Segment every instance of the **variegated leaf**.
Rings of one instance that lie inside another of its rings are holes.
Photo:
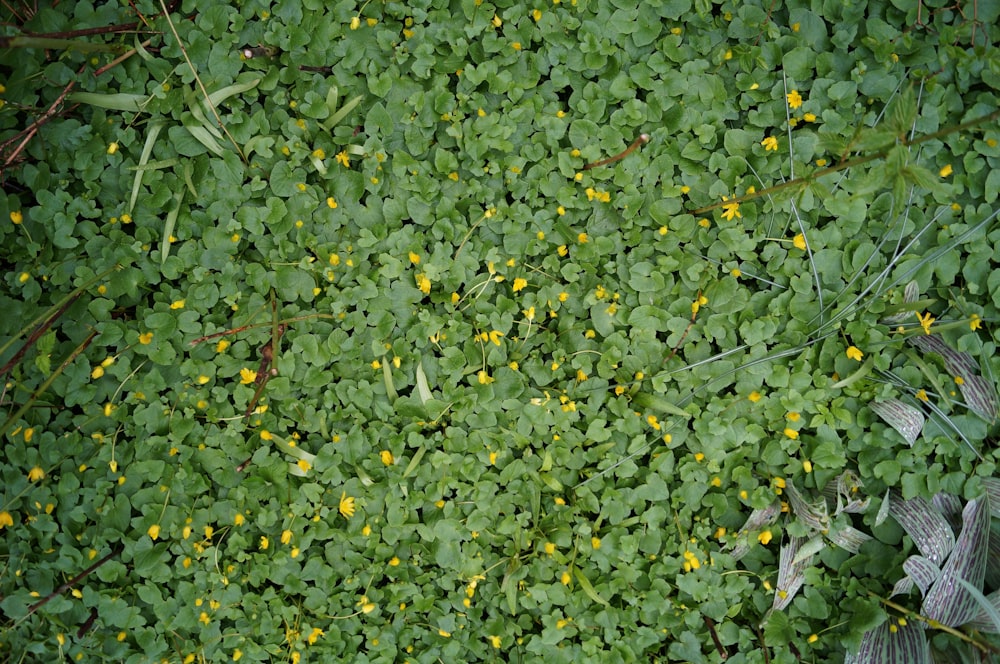
[[[844,526],[832,529],[828,536],[831,541],[840,547],[852,553],[858,553],[862,545],[866,542],[872,539],[872,537],[850,526]]]
[[[818,501],[810,504],[801,493],[794,486],[790,480],[785,487],[792,513],[803,523],[813,530],[821,532],[826,531],[829,527],[829,519],[827,513],[825,501]]]
[[[904,576],[895,583],[889,597],[891,598],[900,595],[908,595],[912,590],[915,584],[912,578],[908,576]]]
[[[877,400],[870,403],[870,408],[902,436],[911,447],[920,434],[924,425],[925,417],[920,410],[897,399],[891,399]]]
[[[851,664],[931,664],[932,660],[928,643],[921,623],[914,621],[903,625],[886,622],[864,634],[858,653],[845,659]]]
[[[921,595],[926,595],[929,589],[939,577],[941,573],[941,569],[928,559],[922,556],[911,556],[903,563],[903,568],[909,578],[917,585],[921,592]]]
[[[993,384],[982,377],[977,375],[965,375],[959,387],[968,408],[987,421],[992,423],[996,420],[998,409],[996,391]]]
[[[781,513],[781,504],[779,500],[775,500],[766,507],[753,510],[738,534],[738,538],[733,547],[732,554],[735,560],[739,560],[749,552],[755,539],[751,540],[749,534],[762,528],[774,522]]]
[[[936,565],[941,565],[951,552],[955,542],[955,537],[948,523],[940,513],[923,498],[917,497],[904,501],[898,493],[893,492],[889,500],[889,513],[903,528],[912,539],[920,552]]]
[[[991,614],[985,607],[980,607],[980,612],[974,619],[965,625],[966,627],[989,633],[1000,633],[1000,624],[996,620],[996,616]],[[992,607],[994,613],[1000,613],[1000,589],[986,596],[986,599]]]
[[[780,611],[787,607],[792,601],[805,580],[804,572],[810,565],[813,556],[811,555],[799,562],[795,562],[799,552],[805,542],[804,538],[791,537],[781,548],[779,556],[779,568],[777,586],[772,605],[772,611]]]
[[[921,612],[928,618],[952,627],[964,624],[977,616],[979,608],[974,597],[957,582],[962,578],[977,589],[982,589],[985,576],[987,548],[989,533],[989,519],[988,500],[976,499],[968,503],[963,512],[963,527],[947,560],[942,567],[941,574],[926,595]]]

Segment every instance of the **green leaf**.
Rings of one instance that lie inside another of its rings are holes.
[[[126,112],[143,112],[145,106],[152,98],[143,95],[123,93],[107,94],[87,92],[73,92],[66,96],[68,101],[92,105],[101,108]]]
[[[574,568],[574,577],[577,581],[584,592],[593,602],[605,606],[610,606],[608,602],[598,595],[594,588],[580,568]]]
[[[150,122],[147,126],[147,136],[138,163],[139,169],[136,174],[133,184],[132,190],[127,209],[130,213],[133,211],[142,181],[144,171],[140,168],[148,163],[153,148],[160,131],[166,126],[164,122],[160,121]]]

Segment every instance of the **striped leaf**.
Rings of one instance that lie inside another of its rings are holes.
[[[884,623],[866,633],[857,654],[848,656],[845,661],[849,664],[931,664],[932,660],[928,643],[922,625],[916,622],[899,625],[895,621]]]
[[[925,420],[923,413],[916,408],[896,399],[876,400],[870,403],[871,409],[902,436],[911,447],[920,434]]]
[[[904,501],[898,493],[894,492],[890,496],[889,513],[909,535],[920,552],[934,564],[940,566],[951,552],[955,544],[955,537],[946,519],[925,499],[918,497]]]
[[[805,571],[810,565],[813,557],[812,553],[801,560],[798,556],[799,551],[806,543],[805,538],[792,537],[781,548],[779,556],[779,569],[777,581],[777,587],[774,597],[771,611],[781,611],[790,604],[805,581]]]
[[[973,594],[963,588],[959,581],[964,580],[978,590],[982,588],[985,577],[987,548],[989,535],[989,519],[988,500],[976,499],[968,503],[963,512],[963,527],[956,541],[951,554],[941,569],[941,575],[928,592],[922,606],[922,613],[928,618],[952,627],[961,625],[973,619],[978,615],[980,608]]]
[[[920,590],[922,595],[926,595],[931,586],[936,582],[941,573],[940,568],[923,556],[912,556],[903,563],[903,568],[908,576],[917,586]]]

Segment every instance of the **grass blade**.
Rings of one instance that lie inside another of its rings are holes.
[[[161,121],[149,123],[147,137],[138,163],[138,167],[144,167],[148,162],[155,142],[160,132],[164,128],[165,123]],[[130,214],[134,208],[142,182],[144,170],[139,168],[136,173],[130,198],[127,210]]]

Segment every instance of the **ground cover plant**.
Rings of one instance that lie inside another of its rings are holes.
[[[7,0],[0,39],[1,311],[0,651],[6,661],[230,661],[997,662],[1000,643],[1000,483],[997,479],[998,192],[1000,188],[998,2],[713,2],[709,0],[490,2],[483,0],[37,3]]]

